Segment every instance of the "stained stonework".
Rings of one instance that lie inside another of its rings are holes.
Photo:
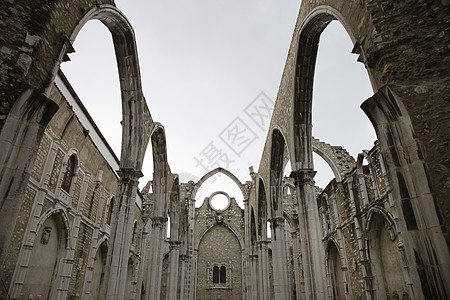
[[[449,1],[316,0],[302,1],[260,163],[250,171],[251,180],[243,184],[230,172],[220,168],[212,171],[228,175],[242,191],[244,207],[240,208],[232,197],[229,207],[222,211],[211,209],[208,198],[199,209],[195,209],[195,192],[212,173],[198,182],[180,183],[177,174],[172,174],[168,163],[164,126],[153,121],[143,96],[134,32],[128,20],[109,0],[25,1],[0,1],[0,215],[0,298],[25,299],[42,296],[52,299],[215,299],[343,299],[449,299],[450,262],[447,232],[450,224],[448,134],[450,126],[449,83]],[[374,93],[369,99],[360,99],[361,107],[372,123],[377,135],[375,146],[353,158],[340,146],[333,146],[312,138],[312,101],[315,64],[320,34],[333,19],[341,22],[349,34],[359,61],[366,67]],[[77,113],[90,118],[61,72],[56,72],[61,62],[67,60],[77,33],[90,18],[103,22],[113,34],[123,100],[124,150],[120,162],[108,148],[92,121],[83,124]],[[330,165],[336,177],[322,190],[314,186],[313,151],[322,156]],[[43,261],[56,259],[51,283],[47,277],[38,278],[32,273],[43,253],[41,240],[49,242],[58,253]],[[153,147],[154,179],[141,193],[136,191],[148,140]],[[78,164],[67,192],[61,188],[66,163],[71,155],[76,155]],[[43,237],[46,226],[58,232],[59,242]],[[288,157],[293,173],[283,178],[283,163]],[[170,216],[170,238],[165,237]],[[41,286],[23,284],[44,281]],[[49,285],[48,293],[40,289],[43,285]]]
[[[74,298],[80,298],[82,294],[83,288],[83,279],[85,275],[90,246],[91,248],[91,243],[93,231],[85,223],[81,223],[79,230],[79,235],[76,246],[77,251],[75,252],[74,261],[68,293],[69,297]]]
[[[11,283],[11,278],[13,274],[21,246],[22,241],[25,233],[25,229],[27,225],[29,217],[36,195],[36,191],[28,187],[25,193],[24,203],[21,208],[14,232],[13,239],[11,243],[6,262],[1,269],[3,274],[2,278],[7,286]],[[6,294],[4,290],[0,288],[0,299],[6,298]]]
[[[55,194],[55,190],[58,182],[59,175],[61,171],[61,168],[63,164],[63,159],[64,155],[62,151],[58,149],[55,159],[52,170],[51,172],[48,186],[50,191]]]
[[[197,282],[197,299],[242,299],[242,256],[239,242],[234,233],[223,225],[215,225],[203,236],[198,249]],[[226,267],[227,279],[232,281],[221,284],[214,284],[212,274],[214,265],[223,265]]]
[[[40,181],[44,166],[46,162],[46,160],[51,144],[51,138],[50,138],[46,135],[44,135],[41,142],[36,158],[35,163],[33,167],[31,176],[37,181]]]
[[[230,198],[226,195],[229,201],[227,207],[222,210],[215,210],[211,204],[211,201],[217,193],[213,193],[210,197],[205,198],[201,207],[197,208],[195,214],[195,234],[198,245],[196,256],[197,263],[196,270],[196,299],[241,299],[243,296],[242,292],[244,288],[243,274],[242,249],[241,243],[244,236],[244,212],[237,204],[234,198]],[[219,270],[222,266],[226,269],[226,278],[224,283],[219,280],[214,283],[214,266]]]
[[[90,293],[98,295],[99,287],[90,285],[94,275],[94,261],[97,254],[100,241],[107,240],[109,232],[106,223],[105,212],[110,202],[106,200],[116,193],[118,180],[113,167],[106,162],[104,156],[90,138],[84,135],[83,127],[75,117],[69,122],[74,111],[60,90],[55,85],[50,94],[60,107],[57,117],[49,125],[40,145],[30,181],[20,210],[6,262],[2,267],[2,280],[9,289],[8,294],[15,299],[22,295],[47,296],[51,299],[90,299]],[[51,264],[50,277],[34,278],[29,277],[36,273],[32,271],[41,264],[46,264],[44,259],[41,263],[33,259],[44,255],[39,251],[46,251],[46,247],[35,246],[41,244],[41,236],[36,235],[36,231],[42,232],[50,218],[56,220],[57,228],[52,230],[53,234],[58,233],[58,243],[55,262]],[[65,170],[64,161],[72,153],[78,156],[76,170],[69,192],[62,191],[61,184]],[[137,207],[134,211],[137,224],[135,242],[137,246],[133,248],[133,255],[139,256],[141,252],[143,222],[140,218],[141,210]],[[6,298],[6,290],[0,288],[0,299]],[[38,286],[48,286],[44,294]],[[23,278],[27,278],[28,285],[22,285]]]
[[[81,193],[81,188],[84,181],[84,176],[83,172],[79,172],[78,175],[78,177],[72,200],[72,206],[73,208],[77,208]]]

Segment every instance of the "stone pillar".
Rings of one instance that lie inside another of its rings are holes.
[[[187,195],[189,198],[189,227],[187,247],[187,253],[185,265],[186,266],[185,287],[185,297],[180,299],[195,299],[196,294],[197,262],[196,264],[197,252],[198,249],[194,249],[195,237],[194,233],[195,227],[195,198],[191,198],[192,189],[190,189]]]
[[[92,287],[91,282],[92,284],[92,279],[94,267],[94,263],[97,249],[96,246],[98,242],[99,228],[95,226],[94,231],[92,237],[91,243],[91,247],[89,253],[88,261],[84,280],[83,289],[83,294],[82,299],[84,300],[88,300],[93,289],[98,287]]]
[[[132,169],[125,169],[121,168],[118,172],[120,177],[117,201],[114,202],[113,218],[111,224],[110,245],[106,262],[104,283],[101,291],[102,299],[116,299],[121,300],[125,298],[126,287],[127,283],[127,272],[129,255],[133,228],[134,208],[138,185],[138,180],[142,175],[141,171],[136,171]]]
[[[288,272],[287,263],[288,263],[286,247],[284,225],[285,219],[281,217],[276,217],[269,220],[271,222],[272,236],[272,252],[273,268],[274,288],[274,292],[275,300],[282,299],[290,299],[289,291],[290,291],[289,287]]]
[[[245,249],[243,249],[242,272],[242,287],[243,287],[242,291],[243,295],[242,296],[244,300],[249,298],[249,294],[251,290],[251,280],[249,280],[249,275],[251,274],[249,258],[250,254],[250,229],[249,227],[250,221],[248,203],[248,197],[243,200],[244,204],[244,235],[245,233],[244,239]]]
[[[177,300],[178,298],[177,294],[178,290],[178,281],[179,269],[180,251],[180,247],[181,241],[169,241],[170,248],[169,259],[169,269],[167,289],[167,300]]]
[[[165,241],[165,226],[167,219],[163,217],[152,217],[152,233],[150,239],[150,255],[148,263],[149,263],[149,276],[146,285],[146,293],[145,299],[148,300],[159,299],[160,297],[162,269],[162,246]]]
[[[186,284],[184,283],[186,282],[185,278],[187,277],[188,271],[188,266],[189,258],[187,255],[183,254],[181,256],[180,254],[179,260],[181,264],[180,270],[180,274],[179,279],[180,277],[179,290],[180,290],[179,299],[188,299],[187,295],[186,297],[185,288]]]
[[[261,300],[270,300],[270,291],[269,270],[269,266],[268,245],[269,241],[265,240],[258,241],[259,245],[259,270],[260,294]]]
[[[375,299],[375,294],[374,277],[372,273],[372,270],[366,247],[366,241],[364,237],[363,230],[361,227],[359,218],[355,215],[354,219],[356,235],[358,244],[358,248],[359,252],[361,269],[363,277],[365,290],[366,298],[370,300]]]
[[[297,230],[290,233],[293,241],[293,250],[294,272],[294,282],[296,290],[296,298],[294,299],[303,299],[304,297],[304,292],[303,283],[301,280],[302,276],[300,266],[300,258],[301,260],[300,251],[300,247],[298,238],[298,234]]]
[[[252,296],[247,298],[250,299],[261,299],[261,297],[258,292],[259,292],[258,285],[258,255],[254,254],[253,254],[248,257],[250,257],[251,265],[251,277],[250,275],[251,280],[248,280],[250,287],[250,293],[247,293],[251,295]]]
[[[320,221],[318,211],[314,181],[315,171],[311,169],[301,169],[291,173],[295,180],[296,192],[299,210],[298,214],[300,234],[300,241],[304,274],[306,299],[324,299],[328,297],[325,264],[325,255],[322,243],[322,234]]]
[[[196,298],[197,286],[197,265],[198,253],[198,249],[194,249],[194,253],[192,257],[190,277],[191,279],[191,288],[189,292],[189,299],[192,300],[198,299]]]
[[[39,91],[35,89],[28,88],[17,100],[11,110],[0,132],[0,143],[1,147],[0,156],[0,268],[3,264],[8,250],[25,193],[26,188],[34,163],[41,139],[43,137],[46,126],[58,109],[58,105],[52,101]]]

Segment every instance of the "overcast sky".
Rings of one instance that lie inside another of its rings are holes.
[[[250,180],[248,167],[258,168],[267,130],[256,125],[244,111],[254,100],[275,101],[300,3],[295,0],[256,0],[238,1],[222,0],[160,1],[138,0],[132,1],[116,0],[117,5],[131,22],[136,34],[144,94],[154,120],[163,124],[166,131],[168,158],[172,172],[180,174],[182,182],[191,174],[194,181],[219,164],[232,172],[243,182]],[[372,94],[369,79],[363,65],[356,62],[357,57],[350,53],[353,46],[343,27],[337,22],[333,22],[322,34],[316,68],[313,109],[314,136],[333,145],[343,145],[355,158],[362,149],[370,149],[375,139],[374,131],[368,119],[358,106]],[[62,64],[62,69],[115,152],[120,158],[121,128],[121,103],[117,69],[111,37],[106,27],[97,21],[89,21],[81,31],[74,44],[76,53],[70,55],[71,61]],[[238,122],[252,132],[252,140],[237,151],[227,143],[225,133]],[[209,190],[202,193],[201,197],[208,196],[215,190],[224,190],[234,197],[241,198],[237,189],[225,184],[226,189],[216,185],[228,180],[221,176],[209,182]],[[331,171],[323,161],[316,161],[316,183],[323,188],[332,177]],[[140,182],[141,188],[152,176],[151,144],[149,145],[143,169],[144,176]],[[215,159],[208,161],[213,150],[217,151]]]

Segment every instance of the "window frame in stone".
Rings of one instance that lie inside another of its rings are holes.
[[[106,223],[108,226],[111,226],[111,223],[113,211],[114,205],[115,197],[113,196],[110,201],[109,203],[108,212],[107,216]]]
[[[67,161],[67,165],[66,168],[61,185],[61,189],[68,193],[70,193],[70,191],[72,187],[73,180],[76,174],[77,162],[78,164],[76,154],[72,154]]]
[[[136,243],[137,226],[137,222],[135,221],[133,226],[132,239],[132,244],[135,245]]]
[[[218,263],[209,264],[208,269],[208,289],[232,289],[231,282],[231,272],[232,268],[231,266],[231,262],[227,263],[222,262]]]

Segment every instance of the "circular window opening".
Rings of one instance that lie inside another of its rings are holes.
[[[213,209],[218,210],[223,210],[227,208],[229,204],[229,200],[227,196],[223,194],[220,193],[215,195],[210,199],[210,204]]]

